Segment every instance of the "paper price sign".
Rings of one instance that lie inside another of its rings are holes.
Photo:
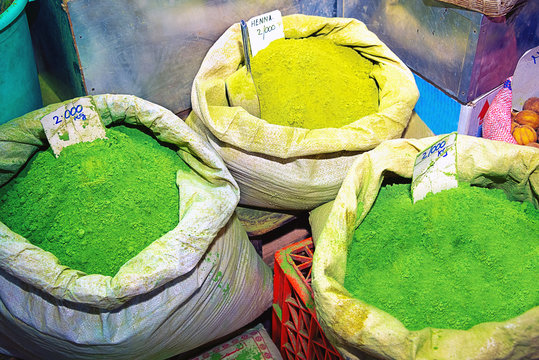
[[[261,50],[268,46],[273,41],[277,39],[284,38],[284,30],[281,13],[278,9],[277,10],[254,17],[248,20],[247,24],[252,56],[254,56]]]
[[[537,85],[537,80],[539,76],[539,46],[536,46],[525,53],[519,60],[515,69],[512,81],[512,105],[513,109],[520,111],[522,108],[525,101],[531,97],[539,97],[539,88]]]
[[[81,142],[89,142],[99,138],[106,138],[105,128],[90,99],[88,98],[81,98],[75,101],[67,103],[42,118],[41,121],[45,134],[56,157],[58,157],[63,148],[70,145]]]
[[[414,203],[422,199],[429,193],[435,193],[458,186],[457,173],[456,154],[457,133],[451,133],[423,151],[418,154],[414,165],[412,183],[411,185],[412,195]]]

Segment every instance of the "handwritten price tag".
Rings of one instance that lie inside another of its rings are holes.
[[[512,81],[512,108],[519,111],[522,110],[523,105],[526,100],[531,97],[539,97],[539,88],[537,85],[537,80],[539,77],[539,45],[525,52],[519,60],[515,69]]]
[[[75,101],[67,103],[42,118],[41,122],[47,138],[56,157],[58,157],[63,148],[70,145],[81,142],[90,142],[99,138],[106,138],[105,128],[90,99],[91,98],[81,98]]]
[[[429,193],[435,193],[458,186],[456,156],[457,133],[451,133],[423,151],[418,154],[414,165],[413,176],[411,188],[414,203],[422,199]]]
[[[261,50],[268,46],[273,41],[277,39],[284,38],[284,30],[281,13],[278,9],[252,18],[247,22],[247,26],[251,48],[251,53],[253,57]]]

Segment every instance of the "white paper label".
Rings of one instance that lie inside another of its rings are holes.
[[[417,155],[414,167],[411,189],[414,203],[422,199],[429,193],[435,193],[458,186],[457,175],[456,153],[457,133],[451,133]]]
[[[41,122],[48,140],[55,156],[58,157],[63,148],[70,145],[81,142],[89,142],[99,138],[106,138],[105,128],[90,99],[88,98],[81,98],[75,101],[67,103],[42,118]]]
[[[278,9],[277,10],[254,17],[248,20],[247,25],[252,56],[254,56],[261,50],[268,46],[273,41],[277,39],[284,38],[284,30],[281,13]]]
[[[519,60],[515,69],[511,85],[512,89],[512,105],[513,109],[520,111],[523,107],[525,101],[531,97],[539,97],[539,86],[536,85],[539,77],[539,46],[536,46],[525,53]]]

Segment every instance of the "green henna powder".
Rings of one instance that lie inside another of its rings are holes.
[[[312,37],[301,39],[276,39],[252,58],[252,74],[260,101],[261,118],[273,124],[311,129],[327,128],[331,127],[338,128],[378,111],[378,88],[376,82],[370,75],[374,64],[351,48],[337,45],[330,40]]]
[[[98,274],[114,276],[122,265],[155,240],[178,225],[179,217],[179,195],[176,180],[176,173],[191,171],[173,150],[160,144],[157,140],[137,129],[120,126],[107,129],[107,138],[71,145],[63,150],[57,159],[50,150],[39,152],[16,178],[1,189],[0,198],[1,221],[35,245],[54,254],[62,264],[89,274]]]
[[[410,330],[418,330],[427,327],[459,329],[467,329],[479,323],[512,319],[539,304],[539,238],[536,233],[539,228],[539,211],[529,202],[509,201],[503,191],[463,185],[434,195],[430,194],[416,204],[412,203],[409,184],[400,184],[381,188],[373,207],[355,232],[349,251],[344,285],[352,295],[395,316]]]

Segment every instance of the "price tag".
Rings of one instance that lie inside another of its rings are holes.
[[[539,77],[539,45],[525,52],[519,60],[515,69],[512,81],[512,108],[518,111],[522,110],[524,102],[531,97],[539,97],[539,88],[537,85],[537,80]]]
[[[56,157],[58,157],[63,148],[70,145],[81,142],[90,142],[99,138],[106,138],[105,128],[90,99],[88,98],[81,98],[75,101],[67,103],[42,118],[41,122],[47,138]]]
[[[284,37],[284,30],[281,13],[278,9],[277,10],[254,17],[248,20],[247,25],[248,30],[252,56],[254,56],[261,50],[268,46],[273,41]]]
[[[457,132],[448,135],[418,154],[414,166],[412,183],[411,185],[412,195],[414,203],[422,199],[429,193],[435,193],[458,186],[457,175],[456,152]]]

